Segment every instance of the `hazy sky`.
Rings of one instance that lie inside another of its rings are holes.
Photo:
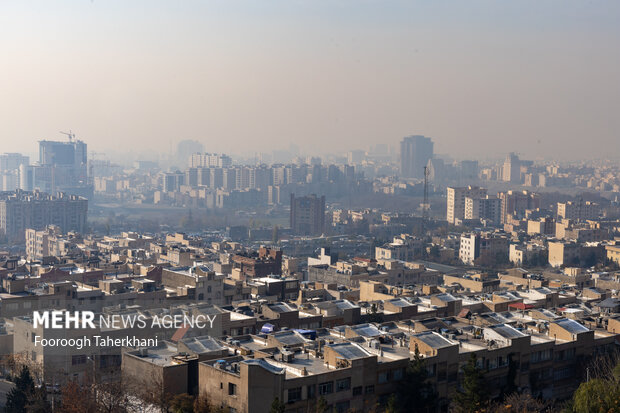
[[[38,139],[65,139],[57,131],[71,129],[95,151],[166,151],[180,139],[200,139],[209,151],[237,152],[248,151],[270,152],[294,142],[307,151],[340,151],[363,148],[378,142],[394,144],[407,134],[423,134],[434,138],[436,151],[459,157],[486,157],[516,151],[531,159],[540,156],[581,157],[620,156],[620,1],[523,0],[513,1],[270,0],[254,1],[128,0],[60,1],[0,0],[0,151],[36,152]]]

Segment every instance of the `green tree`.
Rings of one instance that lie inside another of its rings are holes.
[[[509,357],[508,364],[508,370],[506,380],[506,385],[502,388],[501,393],[502,391],[502,397],[513,394],[517,391],[517,387],[515,383],[518,369],[517,367],[517,363],[513,360],[514,354],[510,353],[508,357]]]
[[[35,387],[33,391],[29,396],[28,401],[26,405],[26,411],[29,413],[46,413],[51,410],[51,406],[47,399],[47,391],[44,385],[40,387]]]
[[[398,413],[402,410],[401,409],[397,402],[397,398],[395,394],[392,394],[388,400],[388,402],[385,408],[384,413]]]
[[[615,381],[600,379],[593,379],[589,381],[582,383],[574,394],[572,412],[577,413],[601,412],[610,413],[620,413],[620,385]]]
[[[35,390],[34,380],[31,375],[28,366],[23,365],[19,375],[15,379],[15,386],[7,395],[5,410],[8,413],[21,413],[27,411],[26,407]]]
[[[462,390],[458,390],[454,398],[454,403],[457,411],[465,413],[473,413],[481,411],[486,407],[488,400],[488,395],[482,371],[477,366],[477,356],[473,353],[463,369],[464,378],[463,376]]]
[[[433,244],[435,245],[432,245],[429,251],[429,257],[436,260],[440,258],[440,249],[439,245]]]
[[[437,396],[428,378],[428,372],[424,360],[420,357],[418,348],[416,346],[413,359],[409,361],[405,374],[403,378],[398,385],[397,391],[394,399],[393,412],[403,412],[422,413],[435,411],[437,406]]]
[[[280,401],[278,397],[276,397],[271,404],[270,413],[284,413],[285,409],[285,404]]]

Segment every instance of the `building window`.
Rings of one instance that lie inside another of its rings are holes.
[[[333,382],[324,382],[326,383],[321,383],[317,386],[319,386],[319,395],[324,395],[328,394],[333,393]]]
[[[362,390],[363,390],[362,386],[358,386],[353,388],[353,396],[357,396],[362,394]]]
[[[365,394],[374,394],[374,385],[369,385],[365,387]]]
[[[86,355],[73,355],[72,358],[72,365],[76,365],[85,364],[87,359]]]
[[[212,287],[210,286],[207,287],[207,292],[210,293],[212,292]]]
[[[380,372],[378,376],[378,383],[382,384],[383,383],[387,383],[388,379],[388,373],[386,372]]]
[[[351,385],[351,379],[349,378],[344,378],[346,379],[341,379],[336,381],[336,391],[338,392],[342,391],[349,390]]]
[[[403,377],[403,369],[398,369],[393,371],[393,380],[401,380]]]
[[[301,400],[302,396],[301,387],[296,387],[298,388],[293,388],[288,390],[288,402],[293,402]]]
[[[228,394],[231,395],[236,395],[236,384],[232,383],[229,383],[228,386]]]
[[[307,397],[308,399],[312,399],[315,398],[316,392],[316,390],[315,385],[308,385],[307,388]]]

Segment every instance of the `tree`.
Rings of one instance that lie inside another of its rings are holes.
[[[174,396],[171,401],[170,406],[172,412],[177,413],[194,413],[194,398],[190,395],[186,393],[180,394]]]
[[[589,381],[582,383],[574,394],[572,412],[577,413],[601,412],[610,413],[620,413],[620,386],[615,381],[600,379],[593,379]]]
[[[458,390],[454,398],[454,403],[457,411],[465,413],[473,413],[481,411],[486,405],[488,400],[488,396],[484,380],[484,376],[481,370],[477,366],[477,357],[473,352],[471,357],[463,368],[464,378],[463,377],[462,390]]]
[[[7,395],[7,399],[5,407],[5,411],[8,413],[13,413],[11,412],[20,413],[25,412],[29,399],[33,394],[35,390],[34,381],[27,366],[23,365],[19,374],[15,379],[15,386]]]
[[[392,394],[388,400],[388,402],[385,408],[385,413],[398,413],[401,411],[401,407],[397,404],[397,398],[395,394]]]
[[[372,303],[370,309],[370,313],[367,318],[368,322],[371,322],[380,323],[383,321],[383,317],[381,313],[378,312],[378,308],[376,303]]]
[[[42,386],[34,387],[32,392],[28,396],[28,398],[25,411],[29,413],[46,413],[51,410],[51,406],[47,399],[47,389],[43,384]]]
[[[439,259],[440,257],[440,249],[439,245],[433,244],[430,248],[429,253],[429,257],[433,259]]]
[[[195,398],[194,405],[193,407],[194,413],[212,413],[214,410],[210,404],[208,398],[206,394],[202,394]]]
[[[172,397],[174,396],[167,392],[164,385],[162,376],[154,373],[150,376],[144,377],[138,381],[142,384],[139,387],[139,397],[146,402],[151,404],[157,408],[162,412],[170,412]]]
[[[62,402],[57,411],[61,413],[71,413],[92,412],[97,411],[96,403],[90,389],[84,388],[74,381],[69,381],[61,390]]]
[[[104,382],[90,387],[94,389],[94,399],[100,412],[105,413],[123,413],[129,410],[129,397],[126,383],[122,381]]]
[[[424,413],[436,410],[437,396],[432,385],[428,379],[428,372],[424,361],[420,356],[418,348],[416,346],[413,360],[409,361],[405,374],[398,386],[393,404],[388,403],[388,408],[394,409],[393,412],[403,412]]]
[[[524,393],[517,393],[515,392],[505,398],[503,402],[496,403],[489,408],[489,413],[518,413],[541,412],[549,408],[549,405],[544,403],[528,394]]]
[[[280,402],[279,398],[277,397],[276,397],[271,404],[270,413],[284,413],[285,409],[285,407],[284,403]]]
[[[517,363],[513,360],[514,354],[510,353],[508,357],[508,370],[506,380],[506,384],[501,390],[501,396],[504,397],[517,391],[517,387],[515,383],[516,378],[517,374]]]

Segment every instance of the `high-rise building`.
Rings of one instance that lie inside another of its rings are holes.
[[[0,234],[5,236],[11,241],[23,241],[25,236],[25,229],[30,228],[37,230],[43,229],[49,225],[56,225],[64,232],[71,231],[84,232],[86,228],[88,201],[84,198],[78,196],[61,193],[55,196],[39,192],[27,192],[19,190],[12,192],[0,192]]]
[[[186,162],[194,153],[199,153],[203,152],[204,148],[203,144],[197,141],[193,140],[182,140],[177,145],[176,157],[175,161],[180,163],[176,166],[182,167],[182,163]]]
[[[409,178],[424,178],[424,168],[428,163],[429,159],[433,158],[433,144],[432,139],[421,135],[414,135],[412,136],[406,137],[402,140],[400,145],[401,169],[400,169],[402,177]]]
[[[223,168],[227,168],[231,167],[232,163],[232,159],[227,155],[223,154],[207,153],[193,153],[189,158],[189,167],[192,168],[198,167]]]
[[[17,169],[22,165],[29,165],[29,156],[24,156],[18,153],[5,153],[0,155],[0,172],[5,171],[13,171]]]
[[[176,171],[178,172],[171,172],[162,174],[162,188],[164,192],[174,192],[179,191],[180,187],[185,184],[186,176],[184,173]]]
[[[5,153],[0,155],[0,191],[13,191],[20,188],[20,167],[29,165],[29,157],[16,153]]]
[[[501,223],[506,224],[510,217],[520,219],[525,217],[526,210],[534,210],[540,207],[540,196],[541,195],[524,190],[525,191],[514,191],[511,190],[498,193],[498,196],[501,200]]]
[[[521,179],[520,174],[521,166],[521,162],[518,156],[514,153],[509,153],[506,158],[502,168],[502,180],[506,182],[510,182],[519,183]]]
[[[452,224],[455,224],[455,220],[460,220],[465,219],[465,204],[466,198],[472,198],[474,199],[486,197],[487,193],[486,188],[482,188],[475,186],[469,186],[465,187],[447,187],[447,221]]]
[[[300,235],[321,235],[325,228],[325,196],[320,197],[313,195],[302,197],[296,197],[291,193],[290,222],[291,229],[294,233]]]
[[[354,151],[349,151],[347,154],[347,163],[350,165],[354,165],[362,163],[364,159],[366,154],[365,151],[359,150],[352,150]]]
[[[71,166],[75,166],[86,165],[87,161],[87,144],[80,140],[75,141],[71,140],[67,142],[51,141],[43,140],[39,142],[39,165],[54,165],[58,166],[62,165]]]
[[[472,197],[465,197],[465,207],[464,220],[482,220],[489,221],[495,224],[499,224],[501,217],[501,200],[496,197],[490,197],[488,196],[480,198]]]
[[[73,135],[70,135],[71,139],[67,142],[43,140],[39,142],[39,163],[28,170],[23,170],[27,176],[20,178],[20,189],[36,189],[43,192],[54,193],[58,191],[81,196],[91,196],[93,188],[89,181],[87,158],[87,144],[80,140],[73,140]]]
[[[463,182],[474,182],[478,180],[478,167],[479,169],[478,161],[465,160],[460,162],[459,167],[460,177]]]

